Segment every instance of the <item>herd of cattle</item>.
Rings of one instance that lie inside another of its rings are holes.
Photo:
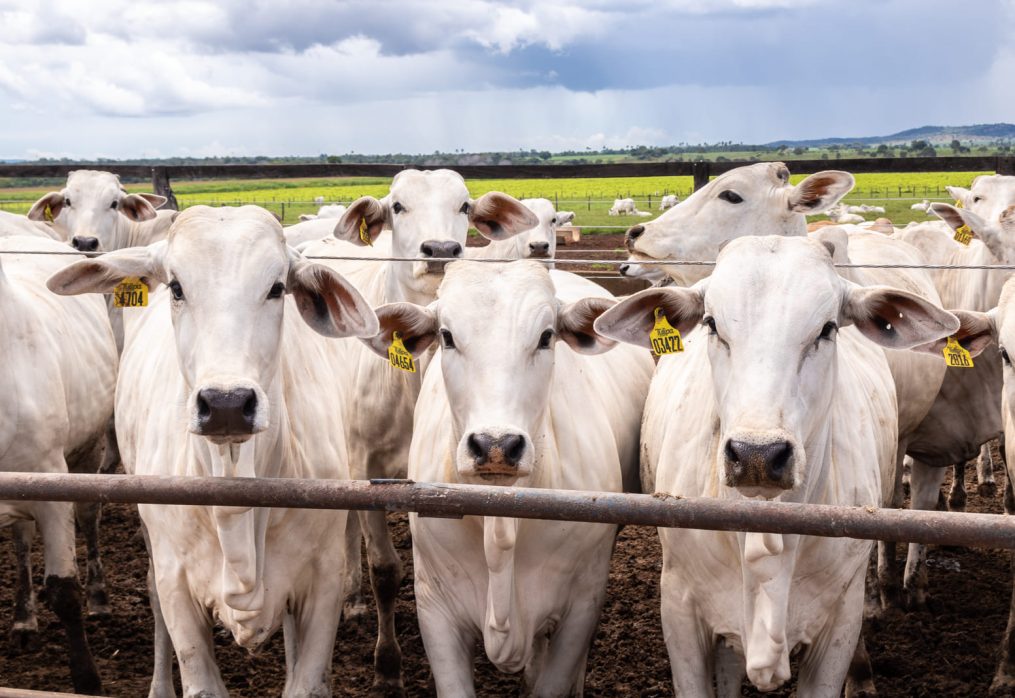
[[[255,206],[158,211],[162,197],[126,193],[113,174],[78,170],[23,217],[0,213],[0,385],[7,411],[0,423],[0,470],[87,473],[123,469],[135,474],[348,479],[408,477],[414,480],[868,506],[898,506],[904,460],[910,460],[912,506],[934,508],[946,467],[976,456],[983,444],[1015,428],[1015,381],[1005,346],[1015,346],[1015,287],[1001,271],[920,268],[927,265],[995,265],[1015,262],[1015,177],[977,177],[970,189],[950,188],[958,205],[930,204],[941,221],[885,231],[830,224],[808,233],[806,216],[829,212],[855,184],[851,174],[826,170],[791,186],[785,165],[764,163],[732,170],[626,234],[630,272],[667,282],[621,299],[577,275],[550,268],[558,227],[569,220],[544,199],[518,200],[495,191],[473,200],[461,176],[446,170],[401,172],[383,199],[367,197],[287,228]],[[216,621],[243,647],[256,648],[281,627],[285,636],[286,696],[331,696],[331,660],[339,618],[362,612],[360,550],[364,539],[378,619],[374,693],[403,693],[394,604],[403,573],[382,512],[140,505],[155,633],[151,696],[172,696],[174,654],[186,696],[227,696],[212,648]],[[911,544],[904,574],[895,568],[893,549],[879,544],[876,573],[867,574],[873,545],[860,540],[662,528],[661,619],[678,695],[739,695],[744,676],[763,691],[790,679],[790,658],[799,652],[799,696],[871,695],[875,689],[862,633],[867,585],[883,605],[922,604],[928,591],[924,549]],[[499,670],[524,673],[527,695],[581,695],[587,655],[603,606],[616,526],[485,517],[458,520],[410,517],[419,626],[439,696],[473,696],[473,654],[478,641]],[[14,526],[19,566],[14,632],[37,632],[29,553],[37,525],[43,536],[47,600],[65,627],[73,685],[80,694],[101,691],[81,613],[109,613],[97,542],[97,508],[57,502],[3,502],[0,521]],[[125,282],[151,290],[146,307],[119,309],[110,299]],[[994,685],[1015,687],[1015,661],[1006,638]],[[89,544],[83,595],[75,559],[75,517]],[[470,226],[492,241],[486,248],[464,248]]]

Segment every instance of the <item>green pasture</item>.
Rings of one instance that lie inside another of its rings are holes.
[[[640,177],[636,178],[506,179],[473,180],[467,183],[471,194],[477,196],[490,191],[502,191],[519,198],[544,197],[554,201],[559,209],[575,211],[577,226],[610,226],[612,230],[622,230],[639,220],[650,220],[659,215],[658,206],[661,195],[675,193],[683,199],[692,191],[691,177]],[[361,178],[321,179],[173,181],[172,186],[181,206],[259,204],[282,215],[286,224],[297,223],[299,214],[316,212],[315,197],[323,197],[326,203],[347,203],[363,195],[381,197],[388,193],[389,178]],[[923,199],[949,201],[945,185],[968,186],[980,172],[883,173],[856,175],[857,184],[846,200],[850,203],[867,203],[885,207],[887,216],[898,226],[913,220],[928,220],[924,214],[910,209],[911,204]],[[0,178],[0,210],[23,213],[46,192],[45,188],[12,188]],[[607,214],[614,198],[634,197],[638,209],[651,213],[649,217],[612,217]],[[133,192],[150,190],[146,184],[129,184],[126,188]],[[798,183],[805,175],[794,175],[791,180]]]

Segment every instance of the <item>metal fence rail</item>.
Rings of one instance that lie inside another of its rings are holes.
[[[745,531],[1015,549],[1015,517],[987,514],[951,513],[745,500],[733,500],[510,487],[383,481],[312,480],[268,478],[170,477],[119,475],[0,473],[0,500],[85,501],[243,507],[267,507],[401,511],[433,517],[491,516],[731,531]]]

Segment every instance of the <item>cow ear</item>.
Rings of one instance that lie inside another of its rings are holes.
[[[650,334],[656,324],[656,308],[660,309],[672,327],[685,336],[701,321],[704,310],[703,297],[699,288],[664,287],[647,289],[626,298],[604,312],[594,323],[595,332],[613,340],[651,349]]]
[[[47,281],[47,287],[54,293],[67,296],[88,293],[113,293],[114,287],[127,278],[138,278],[150,287],[158,283],[166,283],[168,279],[164,269],[163,260],[167,244],[165,240],[145,247],[127,248],[104,254],[99,257],[77,261],[55,273]]]
[[[575,216],[575,212],[557,212],[557,226],[566,226],[571,224]]]
[[[955,186],[946,186],[946,189],[956,202],[961,203],[964,207],[968,205],[968,201],[971,191],[967,188]]]
[[[437,330],[437,322],[435,314],[428,308],[405,302],[400,302],[381,305],[376,310],[380,330],[371,337],[361,339],[370,349],[383,358],[388,359],[388,350],[394,340],[394,333],[398,333],[404,347],[415,357],[421,355],[435,341]]]
[[[960,321],[956,316],[917,295],[889,287],[862,287],[847,281],[843,281],[848,287],[840,318],[843,325],[853,323],[864,336],[883,347],[895,349],[907,349],[932,342],[955,333],[959,329]]]
[[[929,211],[940,218],[953,230],[957,231],[964,226],[989,249],[992,254],[999,259],[1006,260],[1007,254],[1003,238],[1006,237],[1002,231],[989,224],[977,214],[965,208],[957,208],[949,204],[937,202],[930,205]]]
[[[389,221],[389,208],[385,202],[369,196],[363,196],[352,203],[338,221],[333,233],[336,238],[360,246],[372,245]]]
[[[996,323],[996,308],[986,313],[962,310],[949,310],[960,320],[960,328],[951,336],[975,358],[992,343],[997,342],[998,338]],[[914,347],[913,351],[941,356],[947,342],[947,336],[931,342]]]
[[[288,292],[293,295],[296,305],[304,321],[319,334],[328,337],[370,337],[377,333],[378,325],[375,313],[356,288],[340,274],[326,266],[308,261],[290,248],[290,266],[287,284]]]
[[[595,332],[594,323],[603,313],[616,305],[615,299],[591,297],[561,306],[558,313],[557,330],[559,335],[574,351],[584,354],[598,354],[608,351],[616,345],[615,341]]]
[[[518,200],[500,192],[489,192],[473,202],[470,208],[470,224],[489,240],[503,240],[539,225],[538,217]]]
[[[155,208],[144,196],[137,194],[129,194],[124,196],[119,200],[118,207],[119,212],[131,220],[137,222],[150,220],[154,219],[157,215]]]
[[[822,171],[808,177],[790,190],[788,201],[788,206],[791,211],[810,215],[825,212],[833,206],[855,186],[855,179],[850,173],[842,171]]]
[[[163,196],[149,193],[141,193],[136,195],[145,199],[153,208],[158,209],[165,205],[168,201],[168,198]]]
[[[27,215],[28,218],[35,221],[51,221],[58,216],[64,205],[64,195],[60,192],[49,192],[33,204]],[[50,214],[47,216],[47,208]]]

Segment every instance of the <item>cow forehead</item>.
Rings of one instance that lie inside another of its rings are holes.
[[[102,194],[106,192],[111,193],[118,193],[122,188],[118,177],[111,173],[99,171],[81,170],[69,172],[67,182],[66,189],[73,192]]]
[[[429,197],[436,196],[468,199],[469,193],[463,178],[457,173],[450,170],[436,170],[430,171],[408,170],[400,173],[393,179],[390,190],[392,197],[399,199],[422,196]]]
[[[784,319],[794,317],[799,313],[822,316],[833,311],[841,303],[842,283],[835,271],[828,251],[817,241],[804,238],[776,236],[738,238],[727,245],[719,255],[715,271],[708,280],[705,298],[706,308],[713,312],[735,311],[750,308],[752,312],[738,313],[738,321],[762,319],[758,312],[766,308],[779,308],[770,316]]]
[[[1015,197],[1015,176],[995,175],[990,176],[980,176],[975,179],[970,189],[972,192],[983,195],[991,193],[1000,193]]]
[[[538,216],[541,222],[545,222],[551,219],[556,215],[556,211],[552,203],[548,199],[542,198],[523,199],[521,203]]]
[[[756,185],[770,187],[780,187],[789,186],[789,171],[783,163],[758,163],[736,168],[720,175],[704,188],[710,189],[724,189],[735,185],[746,186]]]
[[[169,260],[192,267],[204,261],[234,258],[238,261],[256,259],[265,262],[275,259],[285,262],[288,258],[281,226],[268,212],[254,206],[214,208],[200,206],[187,209],[180,214],[169,231]]]
[[[459,319],[471,325],[476,323],[495,324],[502,327],[506,324],[531,323],[534,318],[543,321],[541,308],[549,309],[551,319],[556,307],[555,290],[548,272],[543,265],[528,261],[516,261],[508,263],[488,263],[468,261],[460,261],[449,264],[438,292],[438,313],[441,318]]]

